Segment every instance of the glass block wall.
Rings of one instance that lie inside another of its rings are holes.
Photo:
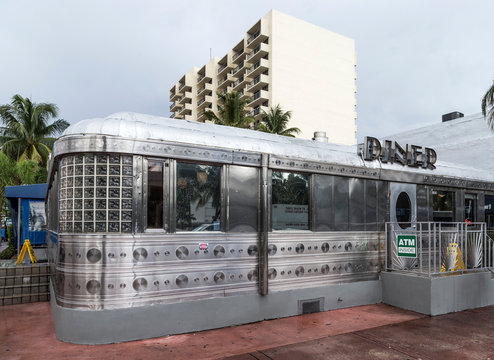
[[[60,163],[60,231],[70,233],[117,232],[132,233],[132,212],[133,158],[129,155],[109,154],[97,154],[88,153],[64,157]]]

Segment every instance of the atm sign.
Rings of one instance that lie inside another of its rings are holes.
[[[416,235],[397,235],[397,252],[399,257],[411,257],[416,258],[417,256],[417,244]]]

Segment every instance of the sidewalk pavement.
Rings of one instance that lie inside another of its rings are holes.
[[[431,317],[381,304],[342,309],[213,330],[117,344],[101,345],[79,345],[60,342],[55,337],[49,302],[41,302],[0,307],[0,359],[193,359],[210,359],[225,358],[229,360],[282,359],[437,359],[494,359],[494,307],[488,307],[435,317]]]

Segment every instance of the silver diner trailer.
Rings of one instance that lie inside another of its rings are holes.
[[[435,169],[365,159],[356,148],[262,133],[254,131],[131,113],[120,113],[104,118],[85,120],[69,127],[55,144],[50,164],[47,202],[49,258],[52,269],[51,293],[52,309],[57,337],[68,342],[97,344],[139,339],[206,329],[312,312],[382,302],[380,272],[385,266],[385,222],[398,222],[405,228],[418,221],[465,221],[465,199],[469,199],[474,221],[484,222],[484,197],[494,193],[493,175],[436,161]]]

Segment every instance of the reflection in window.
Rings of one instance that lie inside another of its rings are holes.
[[[147,201],[147,228],[163,228],[163,162],[156,162],[148,161],[148,178]]]
[[[454,213],[454,192],[446,191],[432,190],[433,200],[433,221],[442,222],[453,222],[455,218]]]
[[[464,218],[465,216],[465,221],[475,222],[477,217],[476,218],[476,214],[477,198],[475,194],[465,194],[465,200],[464,207],[465,211]]]
[[[195,164],[177,163],[176,212],[176,227],[177,231],[220,231],[221,202],[221,168],[217,166]]]
[[[309,229],[309,176],[303,174],[283,172],[274,172],[272,174],[272,230],[305,230]]]
[[[406,192],[401,192],[398,197],[396,203],[396,218],[399,223],[399,226],[404,229],[408,228],[412,225],[410,224],[411,214],[411,204],[409,196]]]

